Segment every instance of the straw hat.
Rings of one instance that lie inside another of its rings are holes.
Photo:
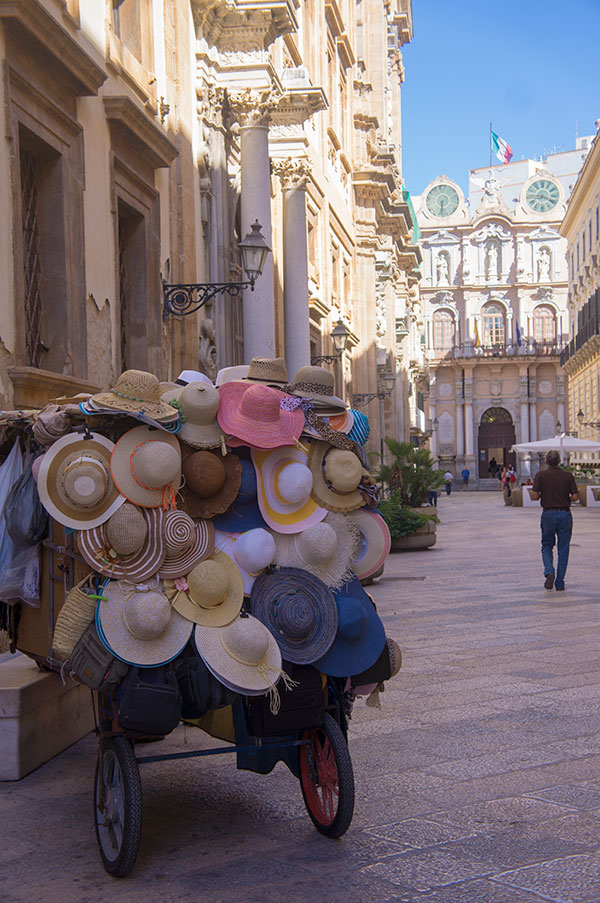
[[[318,578],[306,571],[295,568],[282,568],[275,573],[259,575],[252,588],[251,601],[251,613],[265,624],[277,640],[284,659],[297,664],[311,664],[326,653],[333,641],[337,632],[338,616],[334,598],[330,589]]]
[[[325,415],[321,418],[330,429],[347,435],[353,427],[354,421],[353,413],[349,410],[343,413],[332,415]],[[302,433],[318,439],[323,438],[327,438],[316,427],[310,424],[307,419]]]
[[[264,357],[254,357],[251,361],[248,370],[248,375],[244,378],[248,381],[264,383],[279,388],[289,383],[289,378],[285,360],[281,357],[272,359]]]
[[[391,538],[389,529],[383,517],[378,512],[360,508],[351,512],[347,516],[359,531],[360,539],[351,565],[352,569],[359,579],[363,580],[376,573],[384,563],[391,549]]]
[[[117,512],[104,524],[92,529],[80,531],[77,538],[78,547],[83,558],[96,571],[115,580],[125,579],[133,583],[141,582],[157,574],[164,560],[166,552],[163,535],[164,515],[162,508],[139,508],[126,501]]]
[[[196,451],[188,455],[183,462],[184,487],[181,493],[181,507],[192,517],[210,518],[227,510],[237,495],[241,483],[242,469],[239,458],[233,454],[222,455],[216,451]]]
[[[291,394],[305,398],[314,402],[317,408],[335,414],[344,411],[347,407],[346,403],[340,398],[334,394],[334,377],[332,373],[323,367],[309,365],[301,367],[297,372],[292,385],[287,391]]]
[[[364,688],[368,685],[373,684],[378,684],[383,681],[387,680],[399,673],[402,663],[402,657],[401,650],[397,642],[390,637],[387,637],[384,647],[380,655],[373,665],[362,672],[353,676],[353,683],[357,686]]]
[[[344,677],[360,673],[369,668],[376,662],[386,643],[385,630],[372,602],[356,576],[353,580],[334,593],[338,614],[338,626],[335,640],[326,653],[314,661],[314,666],[327,675],[338,677]]]
[[[103,590],[96,612],[96,623],[100,639],[113,655],[126,663],[143,667],[152,667],[169,662],[179,654],[189,640],[193,627],[191,623],[172,609],[166,595],[157,589],[158,584],[148,587],[123,581],[111,581]]]
[[[120,494],[111,477],[110,465],[114,444],[100,434],[87,431],[85,435],[72,433],[55,441],[43,455],[39,467],[37,483],[40,500],[50,515],[62,525],[76,529],[92,528],[103,523],[126,501]]]
[[[274,562],[276,553],[275,539],[269,531],[258,527],[239,534],[223,532],[219,530],[215,530],[215,547],[224,552],[235,562],[242,575],[245,595],[249,595],[255,580],[257,576]]]
[[[316,440],[310,443],[308,462],[313,477],[312,498],[318,504],[330,510],[345,512],[364,506],[365,501],[359,489],[362,478],[369,475],[356,454],[351,451],[331,447],[327,442]]]
[[[194,522],[190,516],[183,511],[177,510],[172,510],[165,513],[163,534],[165,543],[166,555],[158,573],[160,578],[177,578],[187,574],[198,564],[210,555],[214,549],[214,528],[211,522],[207,520],[199,520]]]
[[[243,578],[237,566],[224,552],[214,551],[212,555],[197,565],[185,578],[187,588],[179,589],[180,582],[165,581],[165,590],[172,599],[173,608],[190,621],[212,627],[222,626],[229,623],[239,614],[243,601]]]
[[[88,575],[77,584],[67,595],[57,617],[52,640],[52,651],[55,658],[62,661],[67,659],[88,625],[94,620],[96,610],[97,596],[86,593],[83,589],[92,575]]]
[[[325,508],[319,507],[311,496],[313,479],[308,463],[307,454],[299,449],[290,447],[283,447],[267,451],[252,449],[252,457],[256,469],[259,507],[266,522],[273,530],[283,533],[297,533],[323,520],[327,513]]]
[[[267,525],[258,506],[256,470],[252,461],[240,457],[240,462],[242,470],[240,487],[236,497],[225,513],[216,516],[213,520],[214,527],[221,531],[233,533],[240,533],[257,528],[266,528]]]
[[[364,446],[369,438],[370,428],[368,417],[363,412],[356,410],[352,410],[351,413],[352,413],[354,422],[352,427],[348,434],[350,438],[354,440],[359,446]]]
[[[209,376],[200,371],[190,370],[182,370],[179,375],[175,383],[181,386],[191,383],[195,383],[200,382],[212,386],[213,384]]]
[[[325,519],[301,532],[291,535],[275,533],[276,552],[275,563],[277,567],[293,567],[303,569],[315,575],[331,588],[341,586],[345,578],[349,579],[349,570],[357,544],[358,531],[346,515],[330,512]]]
[[[173,501],[175,491],[179,488],[181,481],[181,452],[179,443],[176,437],[162,431],[153,430],[147,426],[139,426],[130,430],[121,437],[116,444],[111,459],[111,470],[113,478],[122,495],[137,505],[149,507],[165,506]]]
[[[194,639],[198,652],[211,672],[228,688],[243,695],[263,695],[270,691],[281,676],[282,658],[276,641],[263,624],[254,617],[246,615],[237,617],[233,622],[222,628],[203,626],[197,626],[194,633]]]
[[[91,397],[89,404],[91,408],[99,408],[108,409],[118,412],[144,413],[157,420],[173,418],[173,408],[168,403],[161,401],[159,380],[156,376],[148,372],[137,370],[126,370],[119,377],[114,387],[107,392],[99,393]]]
[[[234,381],[238,381],[246,378],[248,373],[249,365],[239,365],[223,368],[218,371],[215,381],[215,386],[219,387],[224,384]]]
[[[281,402],[286,396],[278,390],[260,383],[252,384],[245,382],[232,382],[221,386],[220,390],[221,402],[218,414],[218,420],[223,431],[235,437],[244,443],[257,448],[272,448],[288,445],[295,445],[304,427],[304,413],[299,409],[293,411],[282,409]]]
[[[183,423],[178,435],[179,439],[192,447],[201,449],[219,447],[223,439],[223,433],[217,421],[217,413],[220,401],[218,390],[211,383],[197,382],[192,382],[184,386],[175,388],[162,394],[163,400],[168,402],[176,401],[183,415]]]

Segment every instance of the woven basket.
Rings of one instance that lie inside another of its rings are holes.
[[[82,588],[88,581],[91,575],[87,576],[69,592],[57,617],[52,642],[52,649],[55,658],[63,661],[67,659],[86,628],[95,617],[97,599],[86,594]]]

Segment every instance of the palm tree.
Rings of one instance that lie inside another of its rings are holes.
[[[443,474],[435,467],[435,463],[428,449],[420,448],[409,442],[402,442],[392,439],[385,439],[386,446],[394,458],[391,464],[380,464],[378,476],[381,482],[388,485],[391,492],[397,491],[401,504],[411,507],[419,507],[426,501],[429,488],[440,488],[444,483]]]

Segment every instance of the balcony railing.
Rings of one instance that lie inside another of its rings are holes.
[[[600,335],[600,320],[596,315],[585,323],[579,330],[576,335],[564,348],[561,353],[560,361],[561,367],[594,336]]]
[[[563,348],[563,343],[552,342],[528,341],[523,340],[521,345],[504,343],[504,344],[483,345],[475,347],[473,343],[465,343],[449,349],[428,349],[427,354],[428,359],[440,361],[467,358],[498,358],[523,356],[532,357],[543,357],[558,356]]]

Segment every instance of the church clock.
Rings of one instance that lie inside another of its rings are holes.
[[[428,209],[434,216],[443,217],[449,216],[456,211],[459,203],[459,197],[457,192],[451,185],[443,184],[438,184],[431,189],[427,195],[426,200],[426,205]]]
[[[526,192],[526,201],[533,211],[537,213],[545,213],[551,210],[558,204],[559,198],[559,190],[557,185],[553,181],[543,178],[535,181],[529,186]]]

